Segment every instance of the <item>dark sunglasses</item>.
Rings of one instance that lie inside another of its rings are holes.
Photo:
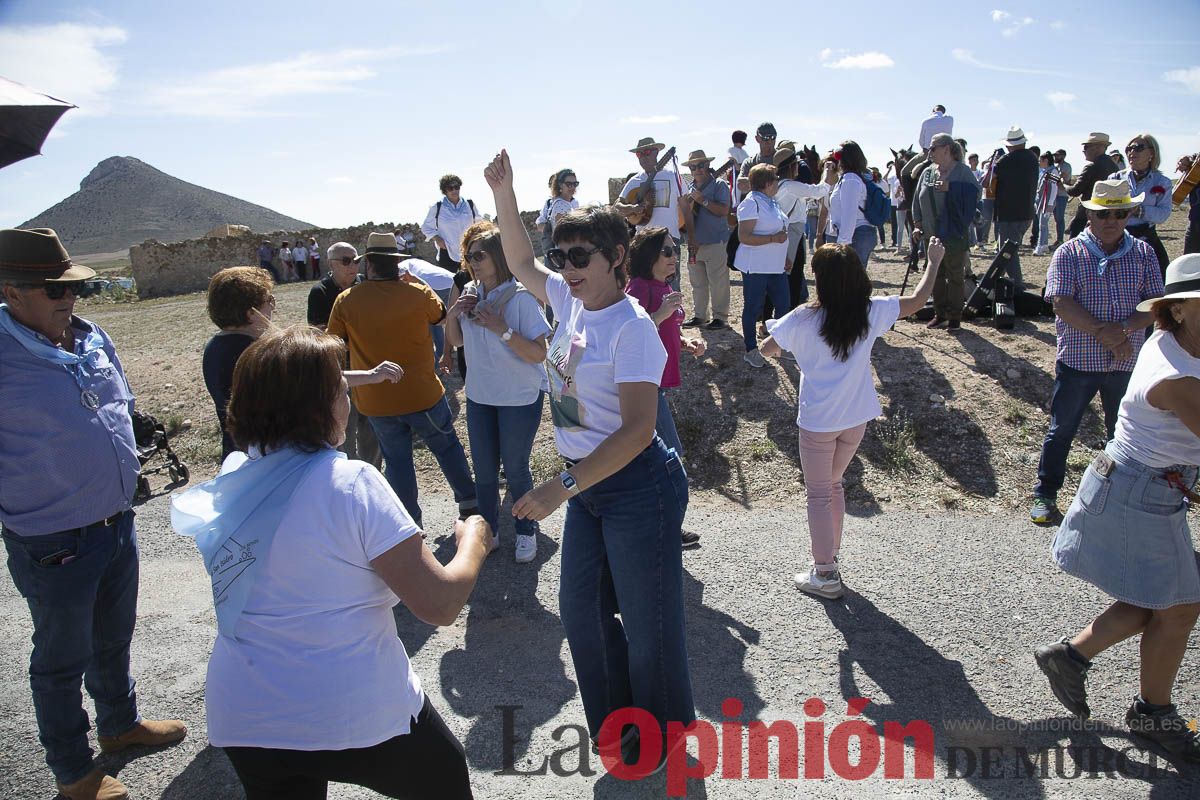
[[[22,288],[33,289],[39,288],[43,289],[47,297],[52,300],[62,300],[68,290],[77,298],[85,296],[85,281],[81,280],[80,281],[60,282],[50,282],[38,284],[21,284]]]
[[[1128,145],[1125,149],[1126,154],[1140,152],[1144,150],[1148,149],[1149,145],[1145,143],[1136,143]]]
[[[455,185],[450,185],[447,187],[447,191],[453,191],[460,190],[461,188],[461,184],[453,184]]]
[[[348,266],[355,262],[355,258],[347,256],[343,256],[334,260],[341,263],[344,266]]]
[[[1131,213],[1131,209],[1110,209],[1106,210],[1099,210],[1093,212],[1098,219],[1107,219],[1111,216],[1118,220],[1123,220],[1129,217]]]
[[[663,246],[661,252],[663,257],[671,257],[676,255],[677,251],[673,245],[668,244]]]
[[[561,185],[565,187],[574,188],[579,187],[579,181],[563,181]]]
[[[593,255],[601,250],[597,246],[590,249],[581,246],[577,246],[565,251],[560,248],[552,248],[546,252],[546,263],[555,271],[565,270],[568,260],[575,269],[583,269],[588,266]]]
[[[487,257],[487,252],[483,250],[478,250],[467,254],[466,259],[473,263],[479,263]]]
[[[759,134],[759,138],[764,141],[775,141],[778,135],[767,135]]]

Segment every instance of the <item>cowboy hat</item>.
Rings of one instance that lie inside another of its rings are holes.
[[[367,256],[374,255],[399,259],[412,257],[412,253],[402,252],[398,245],[396,237],[392,233],[382,232],[371,232],[368,237],[366,249],[363,253],[357,256],[354,260],[359,261]]]
[[[1111,209],[1127,209],[1134,208],[1144,200],[1144,193],[1131,197],[1128,180],[1120,179],[1109,180],[1097,181],[1093,189],[1091,200],[1082,200],[1081,204],[1086,208],[1099,211]]]
[[[1027,140],[1023,130],[1020,126],[1013,125],[1009,130],[1003,143],[1007,146],[1017,146],[1024,145]]]
[[[1108,146],[1111,142],[1108,134],[1101,132],[1091,132],[1086,140],[1081,145],[1098,144]]]
[[[16,282],[40,283],[51,282],[67,282],[85,280],[95,277],[95,271],[88,267],[73,262],[54,230],[47,228],[0,230],[0,279]]]
[[[1194,253],[1175,258],[1166,269],[1165,292],[1163,296],[1146,300],[1138,304],[1137,311],[1142,312],[1150,311],[1154,304],[1164,300],[1200,298],[1200,254]]]
[[[710,164],[714,161],[714,157],[707,157],[704,150],[696,150],[691,152],[686,160],[682,162],[683,166],[688,167],[704,165]]]
[[[656,142],[653,137],[644,137],[639,140],[636,146],[628,151],[635,154],[639,151],[654,148],[657,152],[665,149],[666,145]]]
[[[772,159],[773,166],[779,167],[785,162],[796,159],[796,153],[794,149],[789,147],[780,147],[775,150]]]

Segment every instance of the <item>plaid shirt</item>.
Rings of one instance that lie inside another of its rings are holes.
[[[1136,305],[1143,300],[1161,296],[1165,290],[1154,250],[1144,242],[1135,239],[1132,249],[1119,259],[1109,262],[1103,274],[1098,271],[1098,260],[1076,237],[1055,251],[1047,274],[1045,294],[1047,298],[1058,296],[1071,297],[1098,320],[1105,322],[1122,322],[1136,312]],[[1132,357],[1120,361],[1091,334],[1070,326],[1060,317],[1056,317],[1057,360],[1074,369],[1091,372],[1132,371],[1145,337],[1144,330],[1140,329],[1130,332],[1128,337],[1133,347]]]

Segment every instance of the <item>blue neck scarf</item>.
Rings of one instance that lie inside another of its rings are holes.
[[[0,304],[0,329],[8,333],[30,354],[45,361],[61,365],[72,374],[80,388],[84,388],[83,382],[84,370],[93,371],[97,368],[107,366],[109,362],[103,350],[103,338],[94,328],[89,330],[80,342],[77,338],[75,346],[82,353],[70,352],[52,344],[48,340],[15,320],[12,316],[7,304]]]
[[[1088,227],[1078,237],[1085,247],[1098,261],[1097,273],[1103,275],[1109,263],[1118,260],[1124,256],[1133,248],[1135,239],[1129,233],[1125,232],[1120,244],[1115,252],[1111,254],[1105,252],[1102,245]]]
[[[250,457],[240,451],[230,455],[216,478],[175,496],[172,501],[171,522],[176,533],[194,539],[210,576],[219,634],[235,638],[236,625],[266,561],[283,516],[298,486],[313,468],[321,463],[347,456],[329,448],[312,453],[286,448],[258,457]]]

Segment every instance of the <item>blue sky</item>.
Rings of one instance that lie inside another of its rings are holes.
[[[1022,125],[1035,145],[1066,148],[1078,167],[1078,143],[1092,130],[1106,131],[1120,144],[1142,129],[1160,137],[1169,174],[1179,153],[1200,150],[1200,2],[1185,0],[1140,3],[922,2],[907,16],[892,2],[838,2],[836,12],[806,12],[801,4],[763,4],[779,10],[759,14],[752,3],[552,0],[434,3],[209,0],[202,3],[0,0],[0,74],[75,103],[38,156],[0,171],[0,226],[16,225],[72,193],[94,164],[111,155],[133,155],[170,174],[320,225],[419,220],[437,195],[437,177],[454,171],[482,210],[493,209],[481,168],[502,145],[512,153],[522,208],[540,207],[548,173],[568,165],[577,171],[583,201],[605,198],[607,178],[637,169],[629,150],[640,136],[653,136],[680,149],[723,153],[734,127],[750,131],[763,119],[773,120],[782,136],[827,149],[846,137],[860,141],[873,164],[885,164],[888,146],[909,145],[934,102],[946,105],[973,151],[988,153],[1013,123]],[[802,26],[809,19],[831,31]]]

